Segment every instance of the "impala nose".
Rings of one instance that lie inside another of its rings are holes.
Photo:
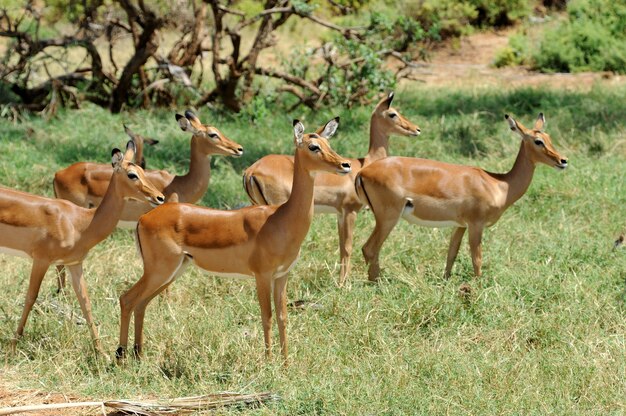
[[[165,200],[164,196],[157,196],[156,199],[159,204],[163,204]]]
[[[351,168],[351,163],[349,162],[343,162],[342,164],[341,162],[341,167],[345,170],[350,170]]]
[[[568,163],[568,160],[566,159],[562,159],[561,158],[560,163],[564,165]]]

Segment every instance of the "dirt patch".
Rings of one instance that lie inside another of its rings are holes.
[[[412,75],[426,85],[448,87],[522,87],[526,86],[535,87],[544,86],[553,88],[577,90],[589,90],[595,83],[618,84],[626,82],[626,77],[612,74],[591,72],[571,74],[567,73],[547,74],[534,72],[522,67],[494,68],[492,64],[498,51],[508,44],[508,37],[515,32],[514,28],[509,30],[484,32],[474,34],[450,41],[435,51],[428,62],[421,62]]]
[[[89,401],[89,399],[82,398],[58,392],[48,392],[30,389],[23,389],[9,386],[0,382],[0,408],[38,405]],[[77,408],[57,409],[18,413],[20,415],[29,416],[55,416],[62,415],[66,416],[103,415],[102,410],[97,408]],[[114,414],[108,413],[109,416]]]

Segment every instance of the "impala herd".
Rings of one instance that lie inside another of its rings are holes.
[[[478,168],[408,157],[388,157],[389,137],[393,135],[418,136],[422,130],[391,106],[394,95],[390,93],[377,104],[371,116],[369,151],[362,159],[347,159],[340,156],[330,147],[329,140],[339,127],[339,116],[309,134],[297,119],[293,124],[294,156],[266,155],[244,171],[243,186],[253,205],[236,210],[223,211],[194,205],[206,191],[210,182],[210,155],[242,156],[243,148],[214,127],[203,124],[191,110],[176,116],[179,127],[191,135],[189,172],[181,177],[162,170],[144,170],[143,145],[156,143],[123,128],[131,138],[124,153],[117,149],[112,151],[112,165],[78,162],[56,173],[53,183],[56,200],[0,187],[0,252],[32,258],[32,269],[22,315],[12,344],[13,349],[23,331],[47,270],[53,263],[59,270],[59,288],[64,284],[64,267],[68,270],[97,352],[104,353],[92,315],[82,264],[90,249],[111,234],[115,227],[130,226],[136,228],[136,243],[143,262],[143,275],[120,299],[121,317],[119,346],[115,354],[119,361],[126,357],[131,315],[134,315],[134,356],[142,355],[144,314],[150,301],[169,286],[192,263],[213,275],[254,278],[261,312],[266,355],[271,355],[272,297],[278,326],[282,356],[287,360],[288,348],[286,333],[287,310],[286,287],[289,272],[296,262],[315,213],[337,214],[340,253],[339,284],[343,285],[349,273],[356,215],[364,206],[372,210],[376,226],[362,250],[369,269],[369,279],[375,281],[380,274],[379,256],[382,245],[400,218],[427,227],[453,227],[444,275],[449,277],[464,234],[468,229],[470,250],[475,276],[481,276],[482,253],[481,242],[484,229],[496,223],[507,208],[524,195],[530,185],[536,164],[541,163],[560,169],[567,168],[567,159],[557,152],[544,128],[545,118],[541,112],[530,129],[505,114],[509,127],[521,137],[520,148],[512,169],[504,174],[488,172]]]

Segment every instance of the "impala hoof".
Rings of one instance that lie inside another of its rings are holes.
[[[118,363],[126,358],[126,347],[122,346],[119,346],[115,352],[115,356]]]

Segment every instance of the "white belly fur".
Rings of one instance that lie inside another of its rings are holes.
[[[324,205],[314,205],[314,214],[339,214],[339,212],[335,207]]]
[[[435,228],[454,227],[466,227],[466,225],[462,225],[454,221],[449,220],[447,221],[438,221],[424,220],[414,215],[412,207],[405,207],[402,214],[402,218],[411,223],[416,224],[422,226]]]
[[[33,258],[25,252],[21,251],[22,250],[17,250],[5,247],[0,247],[0,253],[8,254],[14,256],[31,259]]]
[[[135,229],[137,225],[137,221],[127,221],[119,220],[117,226],[118,228],[131,229]]]

